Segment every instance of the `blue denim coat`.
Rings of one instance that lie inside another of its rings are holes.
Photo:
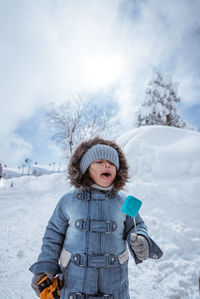
[[[104,192],[96,189],[75,189],[62,197],[49,221],[43,240],[41,251],[37,262],[29,268],[34,273],[47,272],[56,274],[62,271],[64,275],[64,285],[62,289],[61,299],[75,299],[96,298],[97,294],[102,298],[109,299],[129,299],[128,280],[128,247],[132,257],[135,259],[136,264],[140,262],[136,257],[130,246],[130,234],[135,231],[132,217],[128,216],[121,212],[122,205],[126,196],[123,192],[109,191]],[[156,259],[162,255],[162,251],[148,235],[146,226],[139,214],[136,217],[137,228],[138,234],[143,235],[148,240],[149,246],[149,257]],[[59,263],[63,250],[66,261]]]

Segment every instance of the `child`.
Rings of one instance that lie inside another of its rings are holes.
[[[141,262],[149,257],[156,259],[162,257],[162,251],[148,235],[146,226],[138,213],[136,219],[138,237],[136,237],[133,218],[121,212],[121,208],[126,195],[121,191],[128,179],[128,167],[126,159],[120,148],[116,143],[96,137],[79,145],[72,156],[68,168],[69,178],[75,189],[62,197],[49,221],[43,240],[41,251],[37,262],[29,268],[35,274],[32,281],[32,286],[39,297],[38,282],[46,273],[51,281],[56,274],[63,271],[64,283],[61,293],[61,299],[130,299],[128,287],[128,255],[127,244],[136,264]]]

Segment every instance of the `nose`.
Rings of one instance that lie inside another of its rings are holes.
[[[109,168],[110,168],[111,164],[110,165],[109,161],[105,161],[104,163],[104,167]]]

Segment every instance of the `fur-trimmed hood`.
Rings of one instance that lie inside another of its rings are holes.
[[[68,178],[70,179],[71,185],[76,186],[74,187],[79,188],[81,187],[86,188],[90,186],[94,183],[90,177],[89,178],[88,169],[84,175],[81,174],[80,169],[80,163],[81,159],[86,152],[93,146],[99,144],[104,144],[112,147],[118,152],[119,158],[119,163],[120,167],[118,172],[114,181],[114,188],[115,190],[119,190],[123,189],[124,186],[128,180],[129,177],[128,172],[128,166],[127,161],[121,149],[114,141],[106,140],[103,139],[99,137],[95,137],[95,138],[82,142],[76,149],[72,155],[69,163],[68,170]]]

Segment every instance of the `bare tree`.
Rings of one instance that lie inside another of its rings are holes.
[[[1,162],[0,165],[0,181],[3,175],[3,168]]]
[[[24,162],[28,169],[27,171],[27,175],[31,174],[30,173],[31,166],[32,160],[28,158],[26,158]]]
[[[54,174],[54,170],[55,168],[56,162],[53,161],[52,164],[52,171]]]
[[[114,128],[117,128],[117,122],[115,118],[116,112],[116,108],[110,105],[106,105],[102,106],[94,104],[92,101],[88,101],[82,96],[74,96],[72,101],[63,103],[57,107],[54,106],[47,114],[47,118],[46,118],[48,125],[54,128],[55,132],[52,136],[52,140],[62,145],[64,150],[68,152],[70,156],[75,146],[81,141],[92,136],[99,135],[106,137],[107,136],[114,135]]]
[[[24,173],[24,169],[26,166],[25,162],[24,164],[23,162],[21,166],[22,172],[21,174],[23,177]]]

